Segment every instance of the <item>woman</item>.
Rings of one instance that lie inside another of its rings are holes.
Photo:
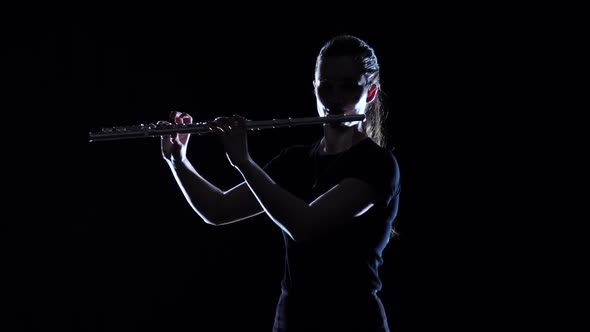
[[[288,147],[261,168],[249,155],[244,118],[238,115],[217,118],[208,125],[221,139],[230,163],[241,173],[244,182],[227,191],[222,191],[198,174],[185,155],[190,135],[178,134],[162,138],[162,153],[187,201],[204,222],[214,225],[223,225],[265,213],[283,231],[286,251],[284,277],[281,283],[281,294],[276,309],[273,331],[389,331],[386,315],[378,295],[381,285],[378,269],[382,263],[382,253],[390,238],[397,213],[399,196],[399,170],[394,154],[384,146],[381,124],[383,117],[380,98],[379,65],[373,49],[358,37],[344,35],[328,40],[318,55],[313,82],[319,116],[365,114],[366,120],[324,125],[323,136],[311,145]],[[172,113],[174,123],[192,123],[192,118],[187,113]]]

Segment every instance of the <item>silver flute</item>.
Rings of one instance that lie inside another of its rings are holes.
[[[128,126],[106,127],[97,132],[89,132],[89,142],[129,139],[139,138],[158,137],[177,133],[188,134],[196,134],[200,135],[214,132],[207,126],[207,122],[201,122],[189,124],[143,124]],[[249,120],[245,122],[245,129],[250,130],[254,130],[269,129],[307,125],[361,121],[365,119],[365,114],[357,114],[353,115],[332,115],[321,117],[313,117],[293,118],[252,121]]]

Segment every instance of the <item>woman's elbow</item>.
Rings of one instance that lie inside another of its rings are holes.
[[[193,202],[189,202],[192,209],[204,223],[209,225],[216,226],[222,225],[226,222],[223,215],[222,210],[218,201],[211,201],[206,204],[197,205]]]
[[[206,219],[202,218],[202,221],[206,224],[212,226],[219,226],[223,224],[218,222],[217,222],[210,219]]]
[[[215,226],[219,226],[223,224],[223,221],[219,217],[212,214],[205,214],[200,211],[196,209],[192,209],[198,216],[201,221],[208,225]]]

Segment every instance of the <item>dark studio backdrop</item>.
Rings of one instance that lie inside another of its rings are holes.
[[[38,162],[47,165],[45,177],[52,186],[40,188],[49,202],[44,208],[54,220],[52,226],[35,220],[20,228],[24,241],[17,241],[14,279],[17,285],[9,299],[18,329],[44,331],[48,325],[63,331],[270,331],[283,271],[283,244],[279,229],[265,216],[218,228],[204,224],[185,201],[161,156],[158,138],[87,143],[87,133],[108,126],[122,126],[166,120],[170,110],[189,112],[197,122],[237,113],[254,120],[317,116],[312,83],[316,54],[327,39],[344,32],[359,36],[375,48],[382,70],[382,87],[389,112],[387,123],[389,142],[400,163],[402,188],[398,221],[400,236],[390,242],[381,271],[384,285],[381,295],[394,331],[415,331],[436,326],[455,328],[482,324],[480,309],[469,302],[481,294],[494,292],[493,285],[483,289],[470,283],[478,268],[467,268],[454,257],[462,245],[450,238],[461,218],[450,195],[467,181],[455,178],[459,174],[468,174],[477,157],[465,158],[465,143],[454,145],[475,129],[455,124],[476,99],[474,67],[490,55],[475,38],[486,39],[486,31],[475,34],[459,25],[416,15],[411,17],[395,16],[377,26],[328,22],[303,27],[278,20],[260,26],[227,24],[225,31],[188,20],[118,19],[26,28],[26,38],[14,38],[13,60],[26,63],[16,87],[33,82],[33,90],[40,98],[30,103],[60,114],[53,122],[65,121],[71,130],[38,150]],[[192,136],[188,154],[196,168],[215,185],[227,190],[242,180],[230,165],[216,136]],[[312,142],[321,136],[321,126],[249,132],[250,153],[261,166],[288,145]],[[472,203],[461,210],[469,216],[476,208]],[[458,238],[471,231],[469,227],[452,235]],[[495,65],[488,63],[484,70],[490,72]],[[492,107],[490,103],[480,103],[480,108]],[[467,120],[474,120],[477,115],[467,115]],[[458,155],[462,163],[453,162]]]

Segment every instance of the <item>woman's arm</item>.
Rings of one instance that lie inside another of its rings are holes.
[[[187,201],[194,211],[207,223],[213,225],[223,225],[245,219],[254,216],[263,212],[262,208],[252,193],[247,185],[243,183],[225,192],[210,183],[198,173],[186,158],[183,162],[176,164],[169,163],[170,168],[178,185]]]
[[[304,241],[316,235],[327,231],[336,226],[352,222],[354,218],[361,215],[373,206],[377,195],[374,189],[364,181],[352,178],[345,179],[309,204],[285,190],[274,182],[252,159],[236,166],[240,172],[259,203],[272,220],[296,241]]]
[[[186,153],[191,134],[174,134],[162,137],[161,144],[162,155],[170,168],[177,183],[187,201],[193,209],[206,223],[214,225],[221,225],[251,217],[263,211],[255,198],[246,185],[239,185],[232,189],[224,192],[210,183],[199,174],[188,160]],[[190,124],[193,120],[189,114],[180,112],[171,112],[170,117],[171,121],[177,124]],[[171,122],[160,122],[165,125]]]
[[[310,204],[295,196],[278,185],[252,159],[249,154],[245,126],[245,118],[235,114],[232,118],[220,117],[209,123],[210,128],[218,134],[225,148],[226,154],[231,164],[240,172],[257,201],[272,220],[296,241],[303,241],[309,239],[338,225],[349,223],[356,217],[368,210],[374,203],[377,195],[373,188],[363,181],[350,178],[345,179]]]

